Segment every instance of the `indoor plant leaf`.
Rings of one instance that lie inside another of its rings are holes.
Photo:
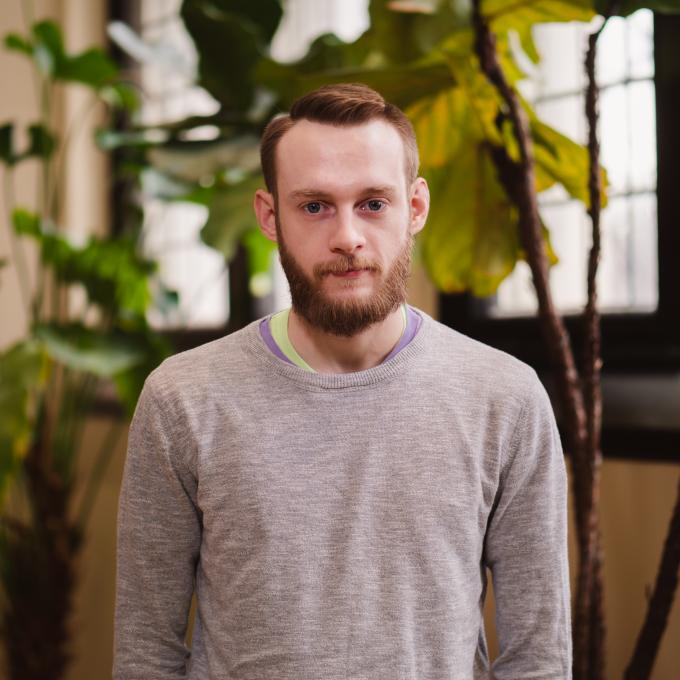
[[[23,156],[27,157],[31,156],[38,157],[45,159],[49,159],[53,153],[56,146],[56,140],[51,131],[41,124],[33,124],[29,126],[29,147]]]
[[[487,20],[492,31],[497,34],[513,29],[521,33],[526,31],[531,25],[539,23],[574,21],[589,22],[595,15],[592,0],[530,0],[523,2],[515,3],[504,0],[483,0],[482,5],[482,12]]]
[[[91,48],[83,52],[72,56],[64,56],[54,74],[57,79],[82,83],[91,87],[97,89],[114,80],[118,74],[118,69],[114,62],[101,50],[97,48]]]
[[[44,383],[48,373],[44,354],[39,344],[31,340],[25,340],[14,345],[0,354],[0,508],[2,507],[4,495],[12,478],[17,471],[30,443],[33,430],[32,425],[32,393]]]
[[[270,293],[273,286],[273,282],[271,268],[273,252],[277,250],[277,244],[266,238],[258,227],[250,227],[242,235],[240,241],[247,253],[249,276],[249,286],[251,293],[256,297],[261,297]]]
[[[423,97],[440,91],[455,84],[455,79],[445,61],[440,60],[424,61],[402,66],[389,65],[373,68],[339,68],[334,70],[311,73],[299,71],[296,64],[285,65],[269,60],[263,61],[258,67],[256,74],[258,81],[281,94],[280,105],[286,109],[299,96],[322,85],[343,82],[360,82],[379,91],[387,100],[403,108]]]
[[[60,29],[56,23],[50,20],[43,20],[34,24],[32,28],[33,38],[33,57],[36,64],[43,73],[48,76],[54,76],[65,56],[62,35]]]
[[[13,146],[13,137],[14,123],[4,123],[0,128],[0,159],[8,165],[13,165],[16,161],[17,156],[16,155]]]
[[[531,118],[530,127],[534,143],[536,178],[539,191],[546,189],[555,182],[559,182],[566,189],[570,196],[583,202],[587,208],[590,207],[590,196],[588,188],[589,157],[587,148],[575,142],[536,118]],[[606,188],[608,184],[606,170],[601,167],[601,179],[602,187],[601,204],[603,208],[607,205],[607,197]]]
[[[225,108],[246,111],[253,105],[256,89],[252,77],[253,68],[265,52],[282,15],[281,4],[276,0],[203,0],[185,0],[182,5],[181,14],[188,31],[199,46],[199,72],[200,82]],[[229,77],[225,79],[225,68],[229,73]]]
[[[102,239],[93,237],[82,247],[75,246],[64,237],[43,225],[38,216],[23,209],[15,209],[13,216],[14,227],[17,233],[31,236],[39,241],[42,261],[53,268],[59,279],[66,283],[80,283],[85,287],[89,300],[118,314],[138,316],[145,313],[151,298],[148,286],[148,277],[157,269],[154,264],[140,256],[135,242],[132,238]]]
[[[614,6],[614,14],[620,16],[627,16],[641,9],[649,9],[661,13],[680,13],[680,0],[622,0]],[[595,0],[594,5],[597,11],[601,14],[612,10],[612,4],[610,0]]]
[[[100,377],[110,377],[142,362],[145,357],[144,349],[128,334],[120,331],[100,332],[77,323],[61,325],[55,323],[37,325],[34,329],[34,335],[43,345],[46,351],[52,359],[74,370],[88,372]]]
[[[235,255],[237,245],[243,234],[249,229],[258,226],[252,207],[253,196],[256,189],[264,187],[264,181],[261,175],[256,174],[235,185],[226,185],[215,188],[209,208],[209,217],[201,231],[201,237],[204,242],[222,253],[228,261]]]
[[[148,154],[149,161],[154,168],[163,172],[174,178],[187,182],[197,182],[229,167],[238,167],[247,173],[255,171],[260,168],[259,149],[259,138],[253,135],[245,134],[232,140],[192,141],[171,143],[151,149]]]
[[[520,253],[516,209],[507,197],[497,178],[493,161],[482,145],[471,143],[461,149],[450,164],[425,172],[433,194],[447,198],[432,205],[427,224],[421,235],[421,252],[425,266],[438,288],[445,292],[457,292],[468,290],[481,297],[494,293],[500,283],[513,269]]]
[[[31,42],[22,36],[16,33],[8,33],[4,39],[4,45],[8,50],[21,52],[28,55],[31,55],[33,51],[33,46]]]

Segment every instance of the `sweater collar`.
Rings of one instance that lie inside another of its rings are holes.
[[[260,320],[254,321],[243,329],[246,334],[248,347],[255,356],[258,364],[269,370],[273,370],[282,377],[297,383],[302,387],[313,390],[328,390],[347,389],[367,387],[397,376],[422,355],[426,340],[430,333],[433,319],[421,310],[416,310],[424,320],[420,328],[410,343],[393,357],[374,367],[361,371],[345,373],[313,373],[283,361],[274,355],[265,344],[259,331]]]

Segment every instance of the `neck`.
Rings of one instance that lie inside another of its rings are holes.
[[[289,338],[298,353],[315,371],[322,373],[345,373],[365,370],[379,365],[399,341],[403,331],[403,320],[401,305],[383,320],[350,337],[338,336],[325,332],[313,327],[292,309],[289,317],[288,332]]]

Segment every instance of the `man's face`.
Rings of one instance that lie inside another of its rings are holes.
[[[273,204],[273,217],[282,265],[289,282],[294,310],[315,328],[338,335],[351,336],[384,319],[405,299],[410,267],[413,235],[425,224],[421,206],[424,180],[418,180],[412,188],[406,185],[403,142],[397,131],[385,121],[374,121],[350,127],[332,126],[303,120],[296,123],[280,140],[277,150],[277,199]]]

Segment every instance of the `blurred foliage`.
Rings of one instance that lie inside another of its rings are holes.
[[[75,563],[89,513],[124,422],[114,418],[111,435],[104,438],[94,452],[81,450],[83,430],[100,387],[106,382],[114,386],[128,416],[132,413],[145,377],[170,352],[166,342],[146,324],[153,286],[169,305],[177,297],[157,283],[156,265],[140,253],[137,229],[109,237],[91,237],[85,244],[75,244],[58,220],[65,143],[51,126],[55,88],[76,84],[91,91],[93,106],[112,105],[131,111],[137,104],[136,92],[121,79],[117,65],[97,47],[75,54],[67,54],[59,27],[52,21],[35,22],[28,35],[8,34],[4,46],[27,57],[33,66],[39,97],[37,119],[25,129],[25,147],[16,147],[18,124],[9,120],[0,124],[0,158],[5,176],[6,229],[13,248],[3,273],[16,275],[28,324],[27,337],[0,353],[0,546],[0,628],[9,678],[61,677],[68,663],[68,616],[75,579]],[[14,195],[14,171],[28,159],[38,164],[35,206],[18,205]],[[40,257],[36,277],[30,279],[24,241],[34,241]],[[78,479],[78,456],[89,455],[91,472],[87,479]],[[9,499],[20,500],[30,512],[6,512]],[[76,508],[73,495],[77,483],[82,500]],[[74,311],[78,292],[83,303]]]
[[[181,15],[199,54],[198,81],[221,105],[215,116],[191,118],[151,129],[137,128],[128,132],[128,141],[143,150],[144,162],[166,178],[155,183],[158,195],[170,200],[196,200],[209,208],[209,216],[201,234],[204,241],[231,259],[239,242],[249,248],[253,276],[262,271],[255,263],[266,261],[272,245],[258,234],[250,206],[253,187],[264,186],[257,163],[257,139],[272,116],[287,110],[298,96],[320,85],[337,82],[362,82],[378,90],[390,101],[403,108],[414,124],[421,154],[421,173],[433,187],[431,216],[418,241],[425,266],[438,289],[448,292],[471,291],[477,295],[491,295],[524,255],[517,234],[517,217],[493,168],[491,157],[500,150],[517,162],[519,152],[504,103],[482,73],[474,52],[470,0],[370,0],[370,26],[359,38],[349,43],[330,33],[316,37],[303,57],[292,63],[281,63],[270,56],[271,41],[282,17],[283,3],[276,0],[183,0]],[[523,64],[541,60],[531,35],[534,25],[547,22],[588,21],[614,7],[617,14],[626,15],[645,6],[660,11],[680,11],[680,0],[607,2],[603,0],[536,0],[514,3],[503,0],[483,0],[482,11],[496,37],[502,68],[513,86],[526,76]],[[530,120],[535,153],[537,193],[561,184],[569,195],[588,205],[588,151],[539,119],[528,102],[522,101]],[[207,124],[214,126],[215,139],[209,142],[188,141],[191,131]],[[544,232],[546,252],[552,265],[557,261],[547,224]],[[603,201],[606,205],[607,174],[602,170]],[[108,140],[112,145],[127,143],[121,137]]]
[[[273,246],[258,233],[251,206],[253,190],[263,184],[257,159],[259,135],[272,116],[287,109],[295,98],[320,85],[335,82],[362,82],[376,89],[407,112],[414,125],[420,148],[422,174],[432,186],[432,207],[427,227],[419,237],[420,254],[436,287],[447,292],[469,290],[478,295],[491,295],[523,256],[517,233],[517,216],[492,166],[493,149],[504,148],[514,160],[518,152],[503,103],[480,69],[474,53],[469,3],[451,0],[410,2],[371,1],[369,28],[354,42],[345,42],[333,34],[319,35],[302,58],[292,63],[277,62],[270,55],[270,43],[282,16],[282,3],[272,0],[247,3],[235,0],[184,0],[181,15],[199,53],[198,82],[222,105],[216,116],[187,119],[153,131],[164,138],[149,143],[149,129],[139,128],[127,132],[129,144],[143,150],[144,162],[155,171],[155,195],[170,200],[194,200],[209,207],[209,216],[202,230],[202,239],[231,259],[239,242],[249,248],[252,276],[262,272]],[[513,84],[524,77],[519,51],[535,61],[539,58],[531,37],[531,26],[544,21],[588,21],[596,14],[591,0],[546,0],[517,4],[488,0],[482,6],[497,37],[503,67]],[[561,183],[570,195],[587,203],[587,150],[539,120],[525,101],[532,124],[537,165],[536,178],[538,192]],[[215,126],[216,138],[209,142],[187,141],[187,133],[207,123]],[[557,261],[545,229],[546,248],[552,263]],[[126,144],[123,138],[108,137],[109,145]],[[518,38],[518,46],[510,47],[513,32]]]
[[[50,191],[56,192],[58,168],[52,160],[59,146],[58,136],[50,127],[50,103],[56,83],[78,83],[90,89],[97,97],[94,101],[111,102],[110,92],[121,94],[113,100],[124,107],[137,106],[132,91],[120,78],[117,65],[102,51],[95,47],[73,55],[66,54],[60,28],[53,21],[41,21],[33,25],[28,37],[12,33],[5,37],[5,47],[23,54],[31,59],[41,84],[41,120],[27,127],[27,148],[18,150],[13,142],[16,124],[10,121],[0,125],[0,158],[9,177],[7,187],[12,187],[11,176],[17,165],[28,159],[36,159],[43,167],[37,194],[43,197],[33,210],[16,205],[11,191],[7,196],[10,212],[6,223],[15,239],[30,238],[37,243],[43,270],[36,285],[22,280],[24,296],[32,301],[27,310],[31,321],[29,337],[2,355],[0,369],[13,379],[3,379],[3,401],[17,409],[22,405],[24,419],[7,411],[7,424],[1,428],[7,438],[12,431],[11,445],[2,444],[0,470],[7,472],[14,469],[8,462],[22,456],[30,446],[31,438],[26,436],[21,423],[35,424],[28,415],[28,401],[38,405],[47,399],[45,374],[50,374],[59,366],[98,377],[117,378],[119,373],[127,375],[134,366],[150,366],[158,363],[169,351],[161,341],[152,337],[145,320],[146,311],[152,301],[150,282],[156,271],[156,264],[140,255],[135,232],[109,237],[92,237],[83,245],[72,244],[65,229],[58,226],[55,203],[48,199]],[[86,294],[85,309],[97,322],[74,326],[58,301],[74,287],[80,287]],[[138,394],[127,385],[119,394],[128,413],[134,408]],[[29,358],[43,367],[38,373],[26,371],[23,380],[15,379],[19,369]],[[24,251],[17,249],[13,263],[18,272],[27,263],[18,261]],[[10,479],[0,472],[0,490],[8,485]],[[48,287],[53,300],[51,305],[46,302]],[[130,332],[136,333],[134,342],[126,338]],[[60,395],[51,394],[50,398],[60,401]]]

